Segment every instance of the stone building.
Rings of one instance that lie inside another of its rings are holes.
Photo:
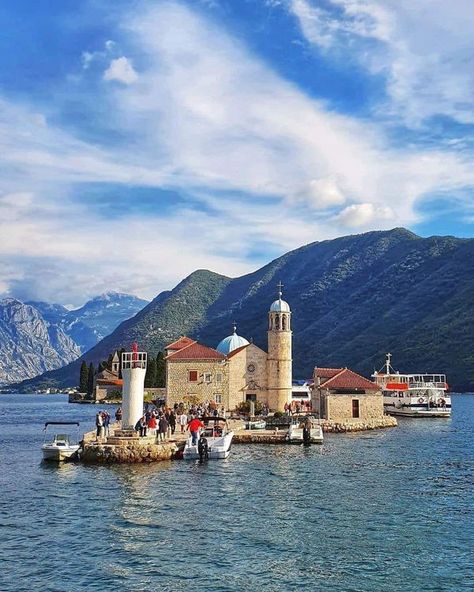
[[[347,423],[352,421],[359,422],[378,420],[384,416],[382,391],[379,386],[360,375],[346,368],[325,368],[315,367],[314,372],[314,383],[312,391],[312,399],[313,409],[320,411],[320,418],[335,422]]]
[[[120,372],[120,363],[117,351],[115,351],[112,360],[110,370],[106,368],[98,373],[95,379],[94,398],[97,402],[108,398],[122,397],[123,380],[119,378]]]
[[[268,316],[268,353],[237,334],[235,324],[233,333],[221,341],[214,349],[184,336],[166,347],[166,382],[167,404],[184,401],[213,401],[229,410],[237,408],[240,403],[247,401],[259,401],[268,405],[271,410],[283,410],[284,406],[292,401],[292,340],[290,307],[282,298],[280,283],[278,299],[272,303]]]

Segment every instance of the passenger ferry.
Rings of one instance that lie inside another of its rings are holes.
[[[413,417],[449,417],[451,413],[451,399],[448,393],[448,386],[445,374],[401,374],[393,369],[391,365],[391,354],[387,353],[384,369],[373,374],[374,381],[382,388],[384,408],[387,413],[394,415]]]

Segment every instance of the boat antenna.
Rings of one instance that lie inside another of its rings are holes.
[[[391,353],[387,353],[386,356],[386,373],[387,375],[390,374],[391,364],[391,359],[392,355]]]

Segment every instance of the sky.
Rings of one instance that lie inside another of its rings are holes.
[[[78,306],[99,293],[115,290],[151,299],[197,269],[205,268],[233,277],[252,271],[284,253],[307,243],[344,235],[404,226],[422,236],[439,235],[474,236],[474,145],[472,0],[180,0],[16,0],[0,4],[0,295]]]

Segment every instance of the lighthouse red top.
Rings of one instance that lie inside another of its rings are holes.
[[[138,360],[138,344],[137,342],[133,342],[132,347],[132,361],[135,362]]]

